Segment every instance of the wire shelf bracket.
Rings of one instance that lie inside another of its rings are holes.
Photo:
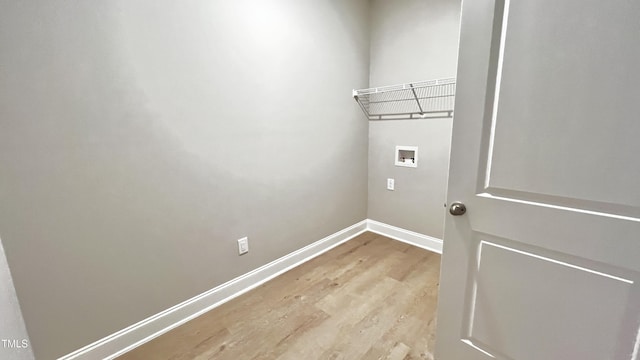
[[[366,89],[353,90],[352,94],[369,120],[390,120],[436,118],[453,116],[456,82],[456,78],[448,78]]]

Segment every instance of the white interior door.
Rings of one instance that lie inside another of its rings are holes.
[[[446,221],[438,319],[436,360],[512,359],[517,360],[569,360],[640,359],[640,1],[630,0],[465,0],[463,6],[457,89],[447,204],[457,201],[465,203],[468,212],[460,216],[448,215]]]

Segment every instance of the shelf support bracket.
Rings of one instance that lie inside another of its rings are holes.
[[[424,115],[424,112],[418,98],[414,88],[413,85],[414,84],[409,84],[410,87],[414,97],[417,103],[421,115]]]

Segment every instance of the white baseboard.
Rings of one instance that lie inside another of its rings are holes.
[[[138,346],[151,340],[258,286],[283,273],[367,231],[368,220],[364,220],[311,244],[250,272],[212,289],[195,297],[117,332],[58,359],[63,360],[113,359]]]
[[[63,360],[113,359],[157,337],[266,282],[291,269],[318,256],[331,249],[365,232],[369,231],[437,253],[442,253],[442,240],[372,220],[367,219],[326,237],[305,247],[190,299],[119,331],[58,359]]]
[[[442,255],[443,240],[437,238],[404,229],[369,219],[367,221],[367,230],[374,233],[381,235],[425,249]]]

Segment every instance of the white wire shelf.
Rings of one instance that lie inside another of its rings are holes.
[[[421,119],[425,118],[452,117],[454,106],[456,78],[447,78],[374,88],[353,90],[353,96],[360,106],[369,120]]]

